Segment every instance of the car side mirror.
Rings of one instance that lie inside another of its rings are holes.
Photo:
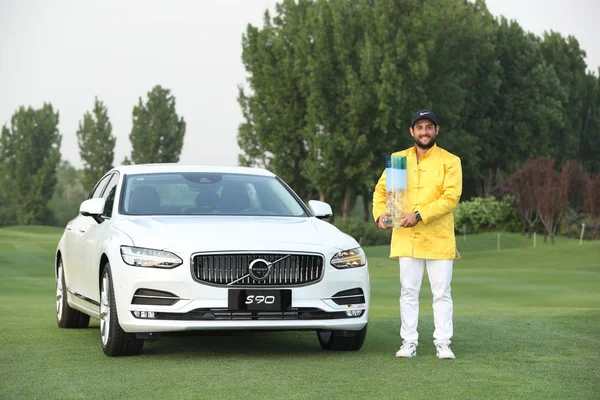
[[[315,200],[311,200],[307,203],[309,207],[315,216],[320,219],[330,218],[333,214],[331,206],[327,203],[320,201]]]
[[[100,217],[104,211],[106,199],[102,198],[95,198],[86,200],[81,203],[79,211],[81,215],[93,217],[99,224],[103,221]]]

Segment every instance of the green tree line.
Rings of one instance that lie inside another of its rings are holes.
[[[492,16],[483,1],[446,0],[285,0],[277,5],[274,16],[265,11],[263,28],[248,26],[243,38],[243,60],[248,76],[248,88],[240,87],[238,99],[245,117],[238,131],[241,164],[263,166],[281,175],[306,198],[322,198],[331,203],[338,215],[347,216],[358,194],[368,199],[383,168],[385,156],[414,144],[408,132],[409,120],[414,111],[425,107],[437,113],[441,128],[439,145],[460,156],[463,164],[464,187],[463,199],[490,195],[497,184],[532,157],[550,157],[560,164],[567,160],[579,160],[592,175],[600,172],[600,89],[598,74],[586,70],[585,53],[575,38],[549,32],[540,37],[524,31],[516,22]]]
[[[247,87],[240,86],[238,100],[244,117],[238,131],[239,164],[268,168],[282,177],[306,200],[316,198],[329,202],[338,216],[347,217],[359,198],[366,217],[373,187],[384,166],[385,155],[413,144],[408,129],[410,115],[419,108],[435,110],[441,125],[439,145],[460,156],[463,162],[464,200],[493,194],[500,183],[524,166],[530,158],[547,157],[562,166],[567,160],[577,160],[591,177],[600,173],[600,84],[598,73],[586,70],[585,53],[575,38],[549,32],[540,37],[524,31],[516,22],[490,15],[484,1],[438,0],[282,0],[273,15],[266,11],[262,28],[249,25],[242,39],[242,60],[248,76]],[[106,105],[96,98],[93,108],[79,122],[77,134],[83,169],[77,170],[60,158],[59,113],[49,103],[38,109],[20,107],[2,129],[0,140],[0,225],[25,224],[64,224],[103,173],[114,165],[115,138]],[[122,163],[178,162],[187,124],[176,112],[175,96],[169,90],[157,85],[132,108],[131,153]]]
[[[116,139],[113,133],[107,107],[96,97],[92,111],[85,113],[79,123],[77,134],[79,152],[84,168],[78,170],[65,161],[61,161],[60,146],[62,137],[58,130],[59,115],[50,104],[44,104],[41,109],[20,107],[12,117],[9,125],[3,125],[0,141],[0,226],[38,224],[62,225],[77,215],[79,204],[84,200],[101,177],[113,167]],[[130,139],[132,147],[131,156],[124,159],[122,164],[165,162],[178,162],[186,127],[184,119],[177,115],[175,98],[170,91],[158,85],[148,92],[146,102],[140,98],[132,113],[133,123]]]

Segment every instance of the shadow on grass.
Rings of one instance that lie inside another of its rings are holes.
[[[574,349],[588,349],[587,353],[600,354],[595,348],[592,338],[600,336],[600,316],[596,311],[574,315],[552,316],[496,316],[492,317],[456,316],[454,321],[455,333],[452,346],[459,359],[496,359],[513,360],[516,356],[528,359],[571,355]],[[328,357],[356,355],[392,358],[401,343],[399,335],[399,321],[394,318],[370,318],[369,331],[363,348],[357,352],[347,352],[325,351],[321,349],[315,331],[218,330],[173,332],[161,334],[158,341],[146,341],[142,356],[216,357],[233,356],[260,358],[265,357]],[[433,343],[433,319],[431,314],[424,314],[419,319],[419,355],[435,359],[435,347]],[[85,343],[100,347],[98,327],[94,323],[85,332]]]
[[[159,341],[146,341],[143,355],[158,355],[162,354],[171,356],[178,354],[209,356],[238,355],[249,356],[263,355],[268,357],[281,356],[316,354],[322,354],[323,350],[319,346],[316,334],[312,331],[276,332],[254,331],[193,331],[166,333],[161,334]]]

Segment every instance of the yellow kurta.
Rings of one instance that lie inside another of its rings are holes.
[[[407,163],[407,189],[404,195],[409,212],[419,211],[422,219],[417,225],[411,228],[393,228],[390,250],[390,258],[409,257],[427,259],[457,259],[456,242],[454,232],[454,210],[458,203],[462,192],[462,171],[460,158],[435,145],[417,162],[415,146],[393,154],[406,157]],[[386,213],[386,174],[385,169],[375,188],[373,195],[373,216],[376,221],[379,216]]]

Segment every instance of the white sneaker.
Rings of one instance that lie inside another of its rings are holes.
[[[400,349],[396,352],[395,357],[398,358],[409,358],[414,357],[418,354],[416,352],[417,344],[413,343],[414,342],[409,342],[404,344],[403,344]]]
[[[438,359],[454,359],[456,358],[449,345],[444,343],[442,343],[436,345],[436,355]]]

